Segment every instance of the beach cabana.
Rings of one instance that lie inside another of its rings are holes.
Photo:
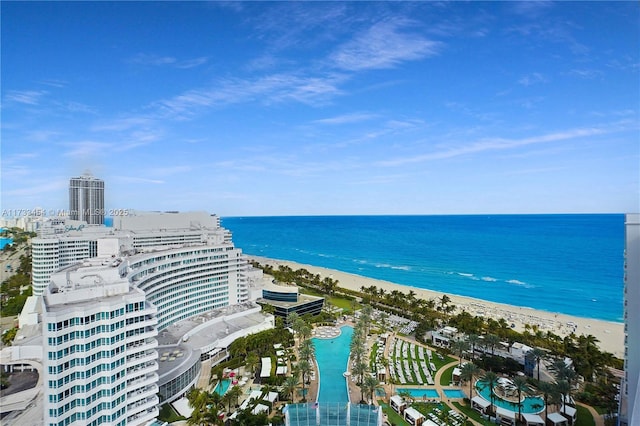
[[[271,371],[271,358],[269,357],[265,357],[261,358],[261,365],[262,363],[260,377],[263,378],[270,377]]]
[[[524,413],[522,415],[525,421],[527,426],[544,426],[544,420],[538,415],[536,414]]]
[[[473,409],[482,413],[485,413],[487,408],[491,405],[490,402],[479,396],[476,396],[471,399]]]
[[[574,407],[567,405],[563,406],[562,406],[559,412],[566,418],[569,420],[569,424],[572,425],[576,422],[577,416],[577,409]]]
[[[256,415],[264,412],[265,413],[269,413],[270,410],[268,406],[266,405],[261,404],[257,404],[252,411],[252,414]]]
[[[459,384],[460,382],[461,371],[460,368],[456,367],[455,367],[452,373],[452,380],[455,384]]]
[[[287,374],[287,366],[277,366],[276,374],[279,375],[283,375]]]
[[[516,422],[516,413],[512,411],[508,410],[505,409],[501,407],[497,407],[496,412],[497,418],[498,416],[501,420],[501,425],[515,426]]]
[[[278,392],[270,392],[263,398],[273,404],[278,398]]]
[[[563,416],[559,413],[554,412],[547,415],[547,426],[568,426],[568,420]]]
[[[392,395],[390,399],[390,405],[393,410],[399,413],[402,413],[405,409],[407,405],[405,401],[398,395]]]
[[[404,409],[404,418],[410,425],[417,426],[421,425],[425,420],[425,416],[423,415],[415,409],[411,407]]]

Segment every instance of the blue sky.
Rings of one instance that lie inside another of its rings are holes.
[[[429,214],[619,212],[639,211],[640,12],[637,2],[469,2],[247,3],[193,2],[2,2],[2,126],[1,177],[2,209],[67,209],[68,179],[89,170],[106,182],[106,207],[148,210],[205,210],[227,216],[356,214]]]

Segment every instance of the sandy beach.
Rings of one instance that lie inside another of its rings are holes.
[[[496,319],[503,318],[510,324],[515,324],[515,330],[524,331],[525,324],[536,325],[543,331],[550,331],[563,337],[573,332],[578,336],[582,334],[595,336],[599,341],[600,349],[622,358],[624,353],[624,324],[580,317],[491,302],[484,300],[446,293],[453,304],[457,305],[459,310],[465,310],[473,315],[479,315]],[[363,287],[377,286],[384,289],[388,292],[395,290],[406,292],[413,290],[418,298],[429,299],[440,299],[445,293],[407,286],[325,268],[283,260],[278,260],[255,256],[247,256],[263,265],[270,265],[276,268],[280,265],[285,265],[295,270],[303,268],[314,274],[319,274],[322,278],[329,277],[339,281],[339,286],[345,288],[358,291]]]

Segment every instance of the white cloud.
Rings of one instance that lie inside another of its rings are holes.
[[[66,151],[63,155],[67,157],[75,157],[84,158],[92,156],[100,155],[100,154],[104,155],[106,151],[112,149],[112,144],[102,142],[90,141],[81,141],[77,142],[65,143],[62,145],[70,147],[70,150]]]
[[[178,62],[175,66],[178,68],[185,69],[193,68],[206,63],[209,59],[206,57],[197,57],[199,58],[195,58]]]
[[[529,86],[540,83],[543,83],[547,81],[545,77],[542,74],[535,72],[524,76],[518,80],[518,83],[525,86]]]
[[[352,71],[392,68],[403,62],[421,59],[430,56],[436,55],[442,49],[442,43],[429,40],[420,35],[400,32],[403,27],[408,26],[409,21],[400,19],[379,22],[352,40],[339,47],[337,51],[332,54],[329,59],[339,68]]]
[[[320,124],[334,125],[347,124],[364,121],[367,121],[375,118],[378,116],[376,114],[362,113],[351,113],[338,116],[322,119],[314,120],[313,123]]]
[[[131,63],[149,66],[172,66],[178,68],[185,69],[194,68],[207,62],[208,58],[204,56],[190,59],[182,60],[172,56],[163,56],[152,54],[139,53],[128,61]]]
[[[168,65],[176,63],[177,59],[175,57],[167,56],[162,56],[151,54],[140,53],[135,56],[129,60],[129,62],[137,64],[153,66],[159,66]]]
[[[203,108],[227,105],[257,100],[267,104],[289,101],[294,101],[310,105],[324,104],[332,98],[342,93],[338,86],[346,77],[339,75],[330,75],[315,77],[302,77],[295,74],[284,73],[268,75],[254,80],[232,79],[221,81],[212,87],[190,90],[172,98],[159,101],[151,105],[151,108],[155,108],[160,118],[168,118],[185,119],[195,114]]]
[[[464,155],[475,154],[487,151],[507,150],[529,145],[542,143],[559,142],[584,137],[594,136],[613,132],[620,129],[615,126],[609,128],[597,127],[580,128],[519,139],[493,138],[483,139],[471,144],[418,155],[411,157],[399,158],[377,163],[382,166],[400,166],[406,164],[417,163],[435,160],[446,159]]]
[[[37,105],[42,97],[48,93],[47,91],[37,90],[15,91],[9,91],[5,96],[5,101],[11,101],[23,104],[32,105]]]

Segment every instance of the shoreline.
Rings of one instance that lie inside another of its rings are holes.
[[[424,289],[395,283],[322,267],[285,260],[276,259],[246,254],[247,258],[254,260],[262,264],[268,264],[277,267],[281,265],[290,267],[294,270],[305,269],[314,274],[319,274],[321,278],[328,277],[338,281],[338,286],[359,292],[362,287],[374,286],[384,289],[388,292],[395,290],[405,292],[412,290],[416,293],[416,297],[423,299],[439,299],[445,294],[451,299],[451,303],[458,307],[457,312],[465,310],[474,316],[490,317],[496,320],[503,318],[510,324],[515,324],[514,331],[523,332],[525,324],[537,325],[542,332],[550,331],[555,334],[564,337],[574,332],[576,336],[585,335],[592,335],[598,339],[598,345],[602,351],[609,352],[621,359],[624,355],[624,324],[615,322],[568,315],[519,306],[500,303],[470,297]]]

